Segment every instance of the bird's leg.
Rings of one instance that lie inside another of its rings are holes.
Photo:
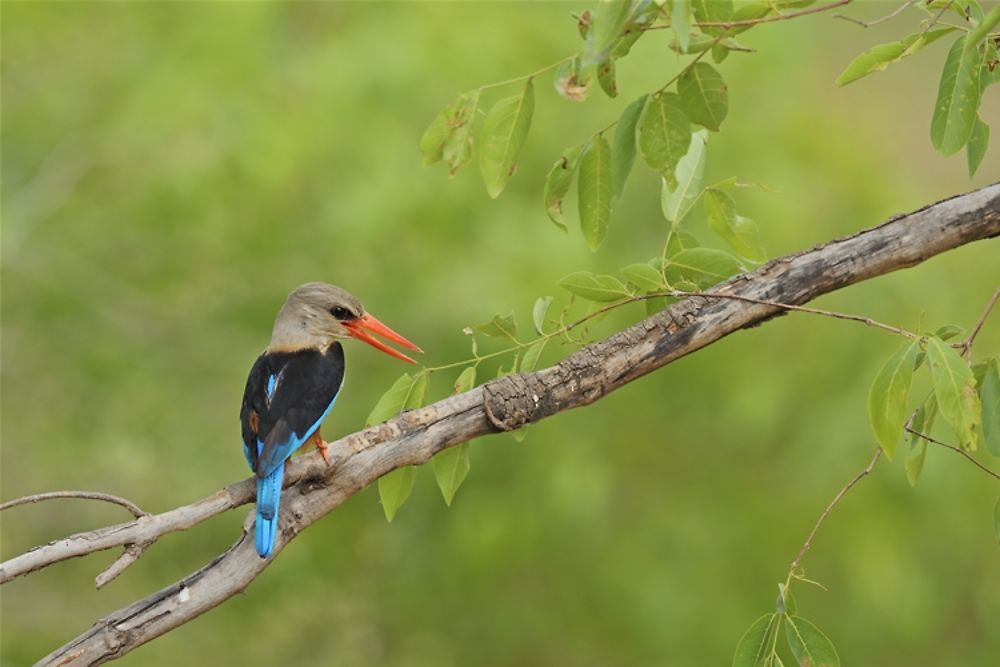
[[[319,429],[317,429],[313,437],[313,441],[326,465],[329,466],[330,462],[328,454],[328,450],[329,444],[323,440]]]

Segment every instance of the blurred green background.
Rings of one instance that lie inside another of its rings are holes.
[[[428,365],[467,357],[462,327],[512,309],[526,326],[535,297],[560,294],[555,281],[573,270],[608,272],[648,257],[664,235],[655,174],[638,165],[603,249],[590,253],[575,227],[568,238],[547,221],[540,201],[544,174],[561,151],[615,118],[629,101],[669,79],[682,64],[661,33],[646,36],[619,68],[619,99],[571,104],[540,79],[532,132],[516,175],[498,201],[488,199],[475,162],[450,182],[443,167],[422,168],[416,142],[427,123],[457,92],[530,72],[573,52],[580,42],[571,14],[587,3],[2,3],[2,498],[71,487],[124,495],[153,512],[191,501],[248,474],[239,446],[238,408],[246,375],[287,292],[310,279],[350,288],[379,317],[424,347]],[[872,454],[865,402],[870,381],[897,341],[860,325],[793,314],[729,338],[587,407],[533,426],[522,444],[507,435],[481,439],[472,446],[472,471],[448,510],[428,468],[391,526],[369,488],[296,539],[242,596],[125,657],[121,664],[482,665],[724,665],[749,623],[773,607],[777,583],[823,507]],[[851,57],[916,25],[905,17],[868,30],[823,16],[756,28],[739,39],[759,52],[734,55],[720,67],[730,87],[732,113],[709,147],[708,177],[761,181],[778,192],[740,191],[739,206],[758,223],[771,257],[802,249],[998,178],[997,146],[970,184],[963,155],[944,160],[931,149],[927,131],[946,40],[882,73],[840,90],[832,82]],[[831,635],[846,665],[988,665],[1000,654],[1000,553],[990,527],[997,484],[951,453],[932,449],[919,488],[909,488],[901,463],[883,463],[830,516],[803,565],[830,590],[799,586],[799,611]],[[110,552],[68,562],[5,585],[2,594],[2,664],[26,665],[88,628],[96,619],[197,569],[235,540],[246,512],[243,508],[189,531],[165,537],[117,581],[95,592],[92,578],[117,555]],[[998,280],[998,241],[979,243],[824,298],[816,303],[924,331],[952,321],[970,327]],[[3,558],[74,531],[127,519],[121,508],[68,500],[10,510],[2,516]],[[403,366],[363,346],[350,345],[347,389],[323,431],[329,439],[354,431]],[[640,305],[607,317],[593,333],[603,336],[643,316]],[[1000,317],[993,317],[977,344],[980,354],[1000,349]],[[433,398],[447,394],[454,376],[439,374],[431,381]],[[873,17],[897,5],[873,1],[851,11]],[[1000,118],[996,90],[984,101],[983,118]],[[570,352],[550,345],[544,365]]]

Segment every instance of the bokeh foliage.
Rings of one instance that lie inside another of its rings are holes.
[[[468,354],[462,328],[513,308],[528,323],[532,303],[573,270],[611,273],[662,244],[656,176],[635,172],[598,254],[573,230],[571,243],[546,219],[540,186],[556,157],[620,114],[631,99],[679,71],[681,60],[658,39],[644,39],[617,69],[618,98],[574,106],[539,81],[531,139],[500,199],[491,201],[474,169],[447,183],[438,169],[422,169],[417,142],[429,122],[454,92],[533,71],[578,49],[573,3],[377,4],[289,3],[4,3],[2,7],[3,328],[2,497],[58,488],[93,488],[127,496],[153,512],[192,500],[245,475],[236,417],[246,372],[267,337],[274,312],[292,286],[326,279],[356,292],[374,313],[428,350],[428,364],[447,363]],[[123,664],[578,664],[725,664],[744,628],[775,598],[775,587],[823,505],[865,463],[874,444],[866,413],[868,385],[898,342],[864,326],[791,315],[747,331],[629,386],[596,405],[534,426],[523,444],[499,435],[471,446],[472,471],[447,510],[429,473],[389,526],[370,489],[304,534],[241,597],[125,658]],[[709,145],[709,182],[734,174],[772,186],[776,193],[748,191],[740,200],[772,257],[809,246],[997,178],[996,151],[990,152],[970,185],[964,157],[941,158],[926,139],[942,53],[941,43],[844,89],[833,82],[859,51],[900,37],[891,25],[867,29],[817,17],[758,29],[740,39],[757,53],[736,53],[724,64],[731,102],[725,135]],[[902,464],[883,464],[838,508],[806,558],[805,570],[831,590],[802,591],[798,604],[833,638],[846,664],[985,665],[1000,652],[1000,558],[989,529],[996,487],[955,455],[931,449],[918,489],[910,489]],[[95,593],[91,580],[112,555],[73,561],[7,585],[1,602],[4,664],[28,664],[109,612],[197,568],[233,541],[244,514],[236,512],[187,533],[166,537],[118,581]],[[819,304],[926,331],[950,322],[970,325],[996,284],[996,241],[951,252],[923,266],[826,297]],[[19,508],[3,516],[3,557],[74,530],[122,519],[118,510],[83,503]],[[347,389],[323,432],[328,438],[355,431],[401,368],[356,345],[349,350]],[[639,305],[607,316],[594,332],[611,332],[645,313]],[[429,398],[449,394],[455,378],[434,376]],[[979,339],[991,351],[1000,340],[995,320]],[[982,118],[1000,113],[995,96],[983,99]],[[879,15],[893,5],[870,2],[859,11]],[[569,350],[550,344],[543,365]]]

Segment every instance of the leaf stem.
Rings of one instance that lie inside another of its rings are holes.
[[[838,13],[832,15],[832,18],[838,18],[853,23],[862,27],[867,28],[884,22],[890,20],[898,15],[917,2],[919,0],[907,0],[902,5],[887,15],[875,20],[866,22]]]
[[[575,54],[557,61],[536,71],[529,74],[513,78],[498,82],[482,85],[478,87],[479,91],[503,86],[519,82],[536,77],[565,63],[572,60],[577,55]]]

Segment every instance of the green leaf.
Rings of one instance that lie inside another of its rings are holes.
[[[931,124],[931,138],[933,147],[946,156],[953,154],[965,146],[971,136],[975,124],[980,98],[980,57],[976,51],[969,51],[964,48],[966,37],[962,36],[953,44],[947,56],[943,69]]]
[[[933,335],[938,337],[945,341],[964,334],[966,330],[962,327],[954,324],[947,324],[938,328]]]
[[[811,622],[801,617],[795,616],[786,616],[786,626],[785,633],[790,649],[800,667],[840,667],[840,660],[836,650],[831,641]]]
[[[432,458],[432,466],[436,481],[447,506],[450,506],[457,491],[466,477],[471,467],[469,456],[469,442],[443,450]]]
[[[911,451],[904,464],[908,480],[911,486],[915,486],[924,466],[927,447],[927,441],[912,433],[906,433]],[[911,426],[912,430],[925,435],[929,435],[937,413],[937,404],[936,399],[932,394],[915,412]]]
[[[541,354],[549,338],[540,338],[526,348],[520,361],[518,368],[518,372],[523,373],[529,373],[535,370]]]
[[[430,165],[444,158],[448,162],[452,176],[466,163],[471,155],[471,132],[476,111],[478,107],[480,93],[478,89],[458,96],[454,102],[443,109],[435,118],[419,140],[424,165]]]
[[[977,115],[972,133],[966,146],[967,156],[967,161],[970,179],[973,177],[981,164],[987,150],[990,133],[990,127]]]
[[[700,244],[695,236],[682,230],[673,229],[668,235],[668,240],[666,246],[665,258],[669,259],[675,257],[680,251],[691,249],[698,248]]]
[[[599,0],[592,14],[592,21],[585,45],[584,64],[596,64],[606,57],[621,35],[633,10],[633,0]]]
[[[1000,359],[994,358],[987,364],[980,387],[980,396],[982,408],[982,429],[984,442],[988,451],[995,456],[1000,457]]]
[[[674,170],[680,159],[687,153],[691,140],[690,123],[680,104],[677,94],[660,92],[650,98],[639,121],[639,148],[647,164],[666,178],[671,187],[676,187]]]
[[[657,291],[665,289],[666,287],[663,277],[659,271],[647,263],[635,263],[627,266],[621,269],[621,273],[633,284],[641,290],[646,291]]]
[[[608,57],[598,63],[596,68],[598,83],[607,96],[614,99],[618,95],[615,73],[615,59],[609,55]]]
[[[993,513],[994,533],[999,543],[1000,541],[1000,499],[999,498],[994,508]]]
[[[592,301],[601,302],[607,302],[616,301],[629,295],[624,285],[616,277],[605,275],[595,275],[589,272],[575,272],[559,280],[557,284],[572,293]]]
[[[958,435],[961,446],[968,450],[976,450],[976,428],[981,418],[981,407],[979,398],[976,392],[975,381],[972,371],[956,350],[946,343],[935,337],[927,338],[927,360],[930,367],[934,389],[941,415],[952,427]]]
[[[549,219],[563,230],[567,231],[562,208],[563,200],[568,192],[579,163],[579,159],[584,147],[580,145],[566,150],[563,154],[553,165],[546,178],[544,193],[544,202]]]
[[[692,283],[700,290],[715,285],[740,272],[739,263],[730,254],[710,248],[694,248],[680,251],[667,260],[666,271],[666,277],[669,284],[675,286],[685,281]]]
[[[366,427],[381,423],[391,418],[403,410],[409,396],[414,380],[409,374],[404,373],[378,400],[365,422]]]
[[[687,47],[682,47],[676,39],[672,40],[668,47],[675,52],[682,54],[695,54],[720,46],[728,50],[748,50],[736,40],[732,38],[724,38],[717,42],[717,37],[699,33],[692,33],[690,37]]]
[[[613,195],[611,153],[610,144],[599,135],[593,139],[580,160],[579,181],[578,185],[579,211],[582,232],[591,249],[596,251],[605,237],[611,216]]]
[[[403,410],[412,410],[423,406],[427,388],[429,383],[429,373],[422,372],[415,376],[403,406]]]
[[[543,330],[545,321],[545,317],[553,300],[551,296],[537,298],[533,307],[532,314],[533,322],[536,332],[541,336],[544,332]]]
[[[615,195],[620,197],[623,192],[625,183],[634,164],[636,148],[636,125],[649,95],[643,95],[631,103],[624,111],[620,117],[616,126],[612,142],[612,166]]]
[[[532,79],[528,79],[525,88],[520,94],[499,100],[490,111],[485,120],[481,135],[480,163],[481,173],[489,194],[493,198],[497,198],[516,169],[516,163],[529,130],[534,106],[534,95]]]
[[[702,193],[701,188],[706,160],[707,130],[700,130],[694,133],[687,154],[678,162],[675,172],[677,186],[671,191],[665,178],[661,190],[661,209],[666,220],[676,227],[682,223],[696,204]]]
[[[445,161],[449,166],[449,173],[453,178],[460,168],[468,162],[472,153],[472,131],[476,113],[478,109],[480,94],[480,90],[474,90],[459,97],[456,103],[457,107],[456,113],[448,122],[451,131],[444,143],[442,154]]]
[[[387,521],[391,523],[397,511],[404,503],[412,491],[416,472],[416,468],[411,465],[394,470],[378,479],[378,491],[381,504]]]
[[[671,13],[671,25],[681,50],[685,53],[689,46],[690,40],[691,26],[690,15],[691,13],[690,0],[672,0]]]
[[[872,73],[885,70],[888,66],[914,53],[943,36],[955,30],[951,27],[929,31],[924,34],[914,33],[898,41],[874,46],[868,51],[856,57],[836,79],[836,84],[841,87],[862,78]]]
[[[620,59],[628,55],[636,41],[645,33],[648,27],[652,25],[661,13],[661,7],[664,0],[633,0],[634,9],[622,35],[611,51],[611,55],[616,59]]]
[[[691,4],[693,8],[695,18],[698,23],[717,22],[726,22],[731,20],[734,12],[732,0],[692,0]],[[707,34],[715,35],[721,33],[723,28],[715,27],[702,27],[701,30]]]
[[[718,71],[707,63],[698,62],[687,68],[680,77],[677,84],[680,101],[687,116],[692,121],[714,131],[718,131],[728,112],[728,96],[727,87]]]
[[[773,643],[773,639],[779,628],[782,616],[775,613],[760,616],[746,631],[738,642],[732,663],[732,667],[759,667],[771,652],[771,647]]]
[[[517,325],[513,312],[505,316],[495,315],[489,322],[477,325],[474,325],[474,329],[488,336],[495,337],[504,337],[512,340],[516,340]]]
[[[757,224],[750,219],[740,215],[736,211],[735,202],[729,194],[721,190],[710,188],[703,194],[710,228],[725,241],[741,256],[756,262],[763,262],[766,258],[766,254],[759,241]]]
[[[875,378],[869,392],[868,407],[870,422],[878,442],[888,458],[892,460],[901,437],[907,416],[906,407],[915,362],[919,348],[919,340],[905,341],[885,363]]]
[[[986,37],[990,32],[1000,21],[1000,4],[995,4],[979,23],[979,24],[968,33],[965,46],[966,50],[973,51]]]

